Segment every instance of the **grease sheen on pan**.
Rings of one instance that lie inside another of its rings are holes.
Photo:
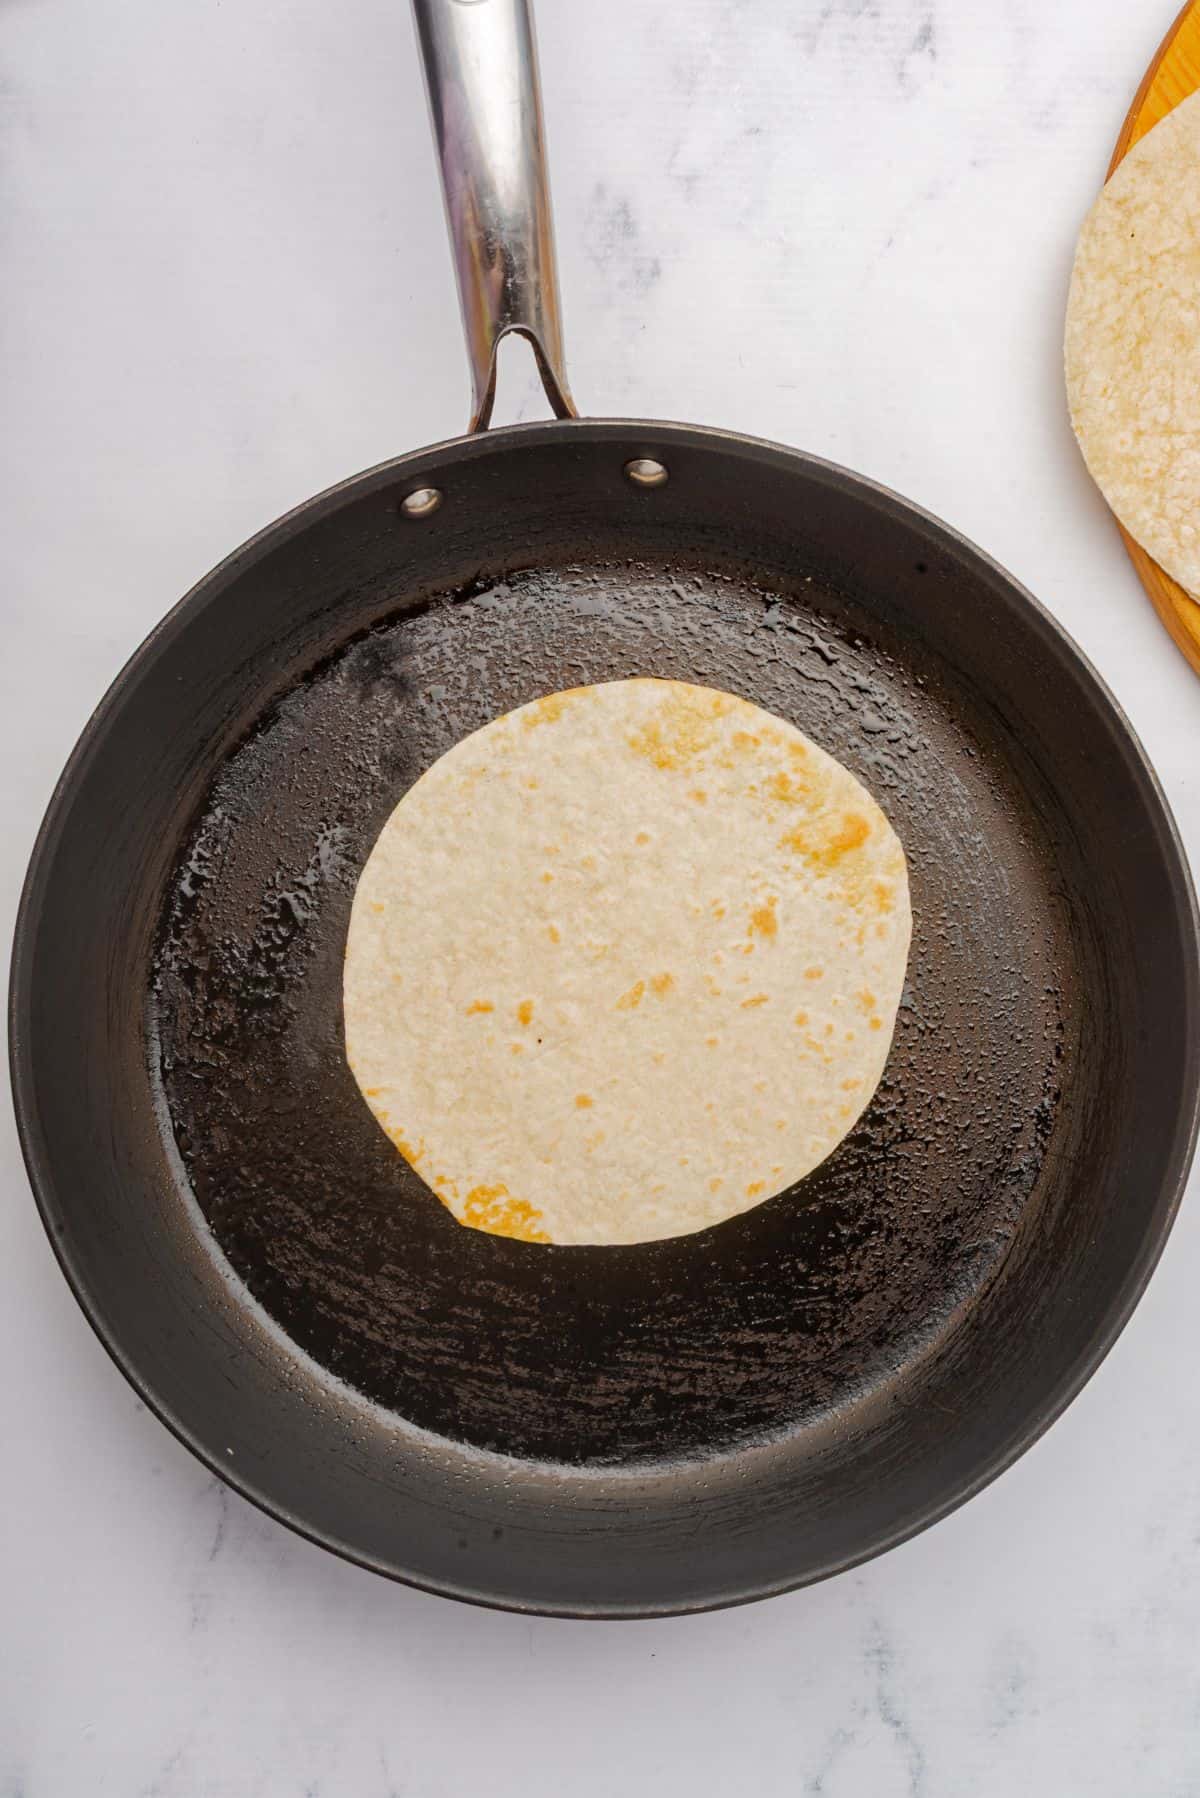
[[[879,806],[851,773],[788,723],[731,694],[671,681],[632,679],[555,693],[495,720],[443,754],[401,799],[374,845],[355,892],[343,975],[347,1060],[372,1112],[395,1145],[461,1223],[533,1242],[615,1245],[702,1230],[773,1196],[818,1165],[851,1129],[876,1089],[888,1054],[906,968],[912,921],[903,848]]]

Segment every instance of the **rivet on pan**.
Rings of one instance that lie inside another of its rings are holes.
[[[668,469],[659,461],[648,458],[635,458],[625,464],[624,473],[636,485],[647,488],[654,488],[665,484],[669,477]]]
[[[406,495],[401,504],[401,509],[409,518],[422,519],[432,515],[441,504],[443,495],[440,490],[432,487],[421,487]]]

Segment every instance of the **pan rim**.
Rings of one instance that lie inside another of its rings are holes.
[[[1200,1127],[1200,913],[1186,853],[1162,785],[1130,720],[1090,660],[1057,619],[997,561],[939,517],[880,483],[831,461],[778,443],[706,426],[628,419],[583,419],[514,425],[481,436],[452,438],[385,461],[332,485],[286,512],[234,549],[176,602],[129,657],[90,716],[52,792],[32,850],[17,910],[9,987],[9,1060],[18,1137],[35,1202],[62,1274],[103,1347],[147,1407],[202,1464],[260,1509],[311,1542],[371,1571],[434,1594],[501,1610],[582,1619],[636,1619],[688,1614],[750,1603],[832,1577],[890,1550],[949,1515],[1013,1464],[1061,1416],[1110,1351],[1146,1290],[1179,1210]],[[345,502],[452,459],[472,460],[524,442],[579,438],[658,448],[683,445],[737,452],[754,460],[778,462],[850,488],[866,503],[918,526],[928,539],[970,559],[1013,608],[1023,611],[1045,648],[1074,664],[1111,720],[1169,874],[1176,923],[1187,949],[1187,977],[1180,994],[1187,1048],[1180,1077],[1191,1103],[1181,1108],[1140,1253],[1132,1259],[1090,1344],[1063,1370],[1041,1409],[938,1502],[930,1503],[860,1549],[819,1569],[675,1604],[578,1603],[565,1607],[523,1602],[484,1585],[434,1580],[356,1550],[351,1543],[308,1523],[195,1437],[182,1417],[133,1363],[74,1259],[37,1111],[35,1077],[29,1047],[35,941],[43,902],[75,788],[134,682],[231,577]]]

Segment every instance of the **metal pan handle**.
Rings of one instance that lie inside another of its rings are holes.
[[[518,332],[531,342],[547,397],[557,417],[577,415],[566,378],[535,42],[527,0],[413,0],[433,123],[473,384],[472,433],[486,429],[494,402],[497,344],[508,333]]]

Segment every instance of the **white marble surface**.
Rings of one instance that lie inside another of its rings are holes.
[[[1070,1414],[1013,1471],[940,1527],[852,1576],[747,1610],[664,1623],[592,1626],[481,1613],[383,1583],[299,1541],[214,1483],[137,1403],[84,1325],[43,1241],[6,1116],[0,1175],[0,1794],[7,1798],[498,1796],[600,1798],[615,1791],[837,1798],[1119,1798],[1200,1793],[1200,1382],[1196,1380],[1200,1204],[1188,1204],[1136,1320]],[[948,516],[1006,563],[1066,622],[1109,679],[1156,760],[1194,857],[1200,848],[1200,686],[1157,625],[1071,445],[1059,379],[1060,320],[1073,237],[1135,86],[1177,0],[541,0],[541,38],[573,388],[586,409],[705,420],[800,444],[864,469]],[[0,898],[6,935],[29,845],[58,770],[96,697],[164,608],[229,547],[279,511],[346,472],[461,427],[467,391],[410,22],[399,0],[0,0],[0,261],[3,833]],[[522,370],[505,387],[509,414],[535,407]]]

